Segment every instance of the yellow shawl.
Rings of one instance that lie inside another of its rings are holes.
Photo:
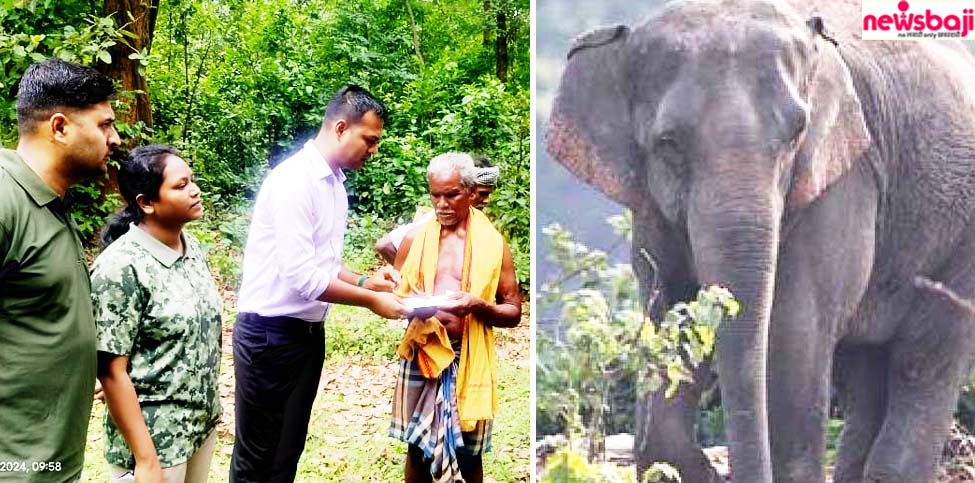
[[[472,315],[467,316],[461,347],[457,379],[458,412],[462,431],[473,431],[478,420],[492,419],[497,406],[494,339],[492,328]],[[494,303],[500,277],[504,243],[502,237],[483,213],[471,207],[469,215],[463,274],[461,284],[468,292],[490,303]],[[411,295],[427,286],[429,292],[433,292],[439,252],[440,223],[434,217],[416,236],[401,269],[402,281],[396,293],[403,296]],[[411,321],[424,336],[419,348],[437,360],[436,354],[444,354],[444,343],[453,357],[443,326],[434,317],[423,321]],[[407,360],[412,360],[414,342],[419,342],[409,330],[397,352]]]

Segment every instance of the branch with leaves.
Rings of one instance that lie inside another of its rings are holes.
[[[551,242],[550,259],[560,268],[554,283],[543,284],[539,301],[543,313],[557,306],[561,315],[556,324],[539,334],[537,362],[537,411],[551,420],[559,420],[570,446],[574,434],[581,433],[589,450],[589,461],[598,459],[611,395],[619,385],[627,383],[637,385],[636,397],[643,398],[652,392],[664,389],[670,398],[682,382],[691,382],[694,368],[712,356],[715,346],[716,328],[724,319],[737,316],[741,307],[728,290],[717,286],[704,287],[699,291],[695,300],[679,303],[670,308],[660,322],[649,320],[641,303],[638,286],[630,264],[609,264],[606,254],[576,241],[570,232],[554,224],[543,230]],[[630,224],[628,217],[614,217],[609,221],[620,238],[629,238]]]

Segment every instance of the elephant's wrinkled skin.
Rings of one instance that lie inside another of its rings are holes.
[[[772,3],[743,1],[669,3],[640,26],[601,29],[580,37],[571,48],[551,117],[547,149],[574,174],[634,211],[634,250],[646,249],[659,266],[664,305],[692,297],[700,283],[723,283],[743,302],[743,315],[718,327],[718,369],[734,478],[737,483],[822,482],[831,372],[840,391],[845,419],[834,481],[931,482],[958,394],[975,352],[972,313],[948,297],[914,284],[918,275],[939,282],[962,298],[975,298],[975,62],[959,43],[946,41],[871,42],[859,40],[860,3],[855,1]],[[685,385],[677,399],[641,408],[643,457],[671,461],[681,468],[686,482],[711,481],[715,476],[690,436],[699,387]],[[637,256],[632,260],[644,286],[651,278],[649,263]]]

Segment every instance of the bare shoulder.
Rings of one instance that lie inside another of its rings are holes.
[[[396,270],[400,270],[405,262],[406,258],[409,253],[413,242],[419,232],[419,229],[413,228],[407,233],[398,247],[393,265]]]

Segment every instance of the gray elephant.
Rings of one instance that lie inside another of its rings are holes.
[[[880,42],[859,40],[860,1],[802,2],[698,1],[665,4],[640,26],[600,29],[580,37],[570,50],[548,128],[548,151],[574,174],[634,212],[634,254],[645,248],[656,262],[656,275],[640,255],[632,258],[644,289],[655,276],[661,280],[661,305],[692,297],[702,283],[721,283],[743,302],[743,314],[718,328],[719,377],[734,480],[738,483],[822,482],[831,377],[839,389],[845,419],[834,478],[838,482],[931,482],[959,393],[975,355],[975,320],[970,310],[915,283],[918,276],[933,280],[965,300],[975,295],[975,60],[957,41]],[[640,438],[649,442],[649,457],[676,463],[689,483],[716,479],[690,435],[700,385],[684,386],[673,401],[657,396]]]

